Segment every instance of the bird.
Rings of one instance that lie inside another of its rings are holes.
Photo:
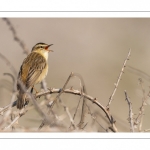
[[[17,81],[18,99],[16,105],[17,105],[17,109],[21,109],[24,108],[25,105],[28,104],[29,100],[26,99],[26,93],[31,87],[31,92],[33,92],[34,85],[39,83],[47,76],[48,70],[48,56],[49,52],[53,52],[53,50],[52,50],[47,49],[54,44],[46,44],[41,42],[39,43],[38,43],[34,46],[33,47],[30,54],[24,59],[19,71]]]

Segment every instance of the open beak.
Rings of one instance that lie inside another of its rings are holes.
[[[50,52],[50,51],[53,52],[53,50],[49,50],[48,48],[54,44],[51,44],[47,46],[46,45],[45,50],[46,50]]]

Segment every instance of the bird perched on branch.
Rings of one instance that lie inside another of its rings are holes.
[[[19,91],[19,93],[17,103],[17,107],[18,109],[22,109],[28,102],[28,100],[26,100],[26,93],[28,89],[33,88],[30,90],[33,90],[34,85],[41,82],[46,76],[48,72],[48,62],[47,64],[48,59],[48,55],[51,50],[48,49],[49,47],[53,45],[54,44],[47,45],[49,44],[41,43],[37,43],[32,49],[31,53],[25,58],[20,68],[19,74],[18,75],[17,88]]]

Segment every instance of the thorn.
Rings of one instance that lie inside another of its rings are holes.
[[[94,101],[98,100],[96,99],[98,98],[94,98]]]
[[[73,76],[73,74],[75,73],[71,72],[71,76]]]
[[[106,109],[108,112],[110,110],[108,106]]]
[[[73,86],[72,87],[71,85],[70,90],[73,90]]]

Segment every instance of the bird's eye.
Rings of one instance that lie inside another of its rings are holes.
[[[43,48],[41,45],[40,48]]]

